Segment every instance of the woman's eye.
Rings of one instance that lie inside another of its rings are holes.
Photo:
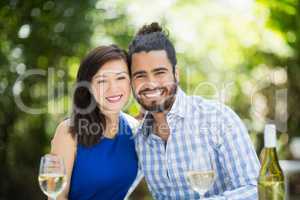
[[[105,80],[98,80],[97,82],[98,84],[105,83],[107,81]]]
[[[126,79],[126,77],[118,77],[117,80],[122,80]]]

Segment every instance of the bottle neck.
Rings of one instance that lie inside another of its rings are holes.
[[[271,124],[267,124],[265,127],[264,134],[264,146],[268,148],[276,147],[276,129],[275,125]]]
[[[276,149],[276,147],[264,147],[264,155],[271,159],[275,158],[276,159],[278,160]]]
[[[261,162],[261,166],[259,178],[262,181],[276,181],[281,181],[284,179],[283,172],[281,168],[279,163],[277,154],[276,149],[275,147],[269,148],[270,147],[265,147],[262,151],[260,157]]]
[[[262,165],[269,165],[271,163],[276,163],[276,165],[280,168],[277,154],[276,149],[275,147],[269,148],[271,147],[266,147],[262,150],[261,154],[262,153],[260,158]]]

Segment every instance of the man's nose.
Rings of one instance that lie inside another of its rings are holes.
[[[149,90],[153,90],[159,87],[159,85],[154,82],[147,82],[142,85],[141,86],[142,90],[146,90],[145,89]]]
[[[153,89],[159,86],[159,83],[157,79],[155,78],[157,77],[151,76],[148,77],[147,85],[148,87]]]

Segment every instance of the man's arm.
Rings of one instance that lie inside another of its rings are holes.
[[[253,145],[245,126],[239,117],[229,108],[224,106],[222,110],[220,123],[221,127],[219,127],[222,144],[220,148],[220,159],[223,169],[226,173],[227,181],[226,190],[223,194],[206,199],[225,200],[258,200],[257,185],[257,180],[259,172],[260,165]]]

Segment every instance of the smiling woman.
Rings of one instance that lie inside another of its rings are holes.
[[[90,199],[114,199],[119,200],[123,200],[137,176],[138,164],[134,143],[132,139],[132,128],[136,123],[135,119],[121,112],[121,110],[128,100],[130,93],[130,85],[126,53],[114,45],[109,46],[101,46],[91,51],[82,61],[78,71],[76,87],[73,102],[74,106],[71,119],[63,121],[58,127],[52,142],[52,148],[51,153],[61,155],[66,163],[68,184],[66,189],[59,199],[81,200]]]
[[[111,114],[115,112],[119,112],[123,106],[124,106],[128,99],[130,94],[130,83],[127,64],[122,58],[118,60],[112,60],[105,63],[98,71],[93,78],[91,82],[92,91],[95,95],[96,100],[101,108],[102,108],[103,112],[108,112],[107,115]]]

